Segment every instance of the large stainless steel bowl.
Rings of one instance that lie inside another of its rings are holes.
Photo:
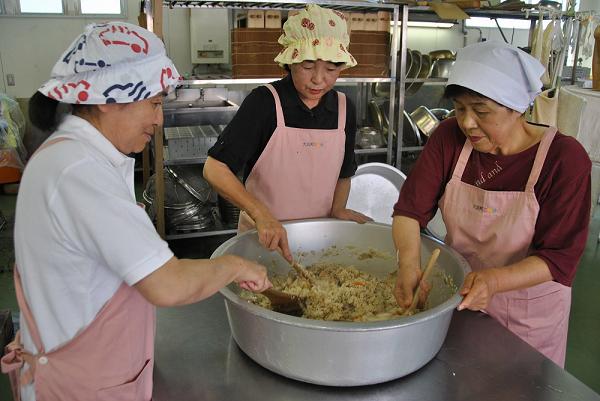
[[[233,337],[241,349],[256,362],[270,370],[290,378],[317,384],[337,386],[353,386],[380,383],[404,376],[420,368],[434,357],[444,341],[453,311],[462,298],[446,284],[443,277],[452,279],[459,289],[469,269],[467,262],[457,253],[436,239],[423,235],[421,254],[423,266],[434,248],[442,249],[437,264],[444,274],[433,274],[433,289],[429,297],[430,309],[412,316],[384,321],[365,323],[321,321],[290,316],[271,311],[250,303],[238,296],[239,288],[234,284],[221,290],[226,299],[226,308]],[[384,276],[396,268],[395,254],[390,225],[371,223],[360,225],[354,222],[326,219],[317,219],[284,223],[292,251],[301,257],[302,263],[309,264],[319,260],[350,264],[376,275]],[[264,264],[272,274],[286,274],[290,268],[279,254],[265,250],[258,242],[256,231],[249,231],[222,244],[212,255],[235,254]],[[360,252],[378,250],[376,258],[359,258]]]

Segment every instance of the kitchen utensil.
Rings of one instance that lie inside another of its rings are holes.
[[[351,179],[351,187],[347,202],[347,207],[362,213],[372,218],[375,222],[391,224],[393,219],[389,210],[380,205],[392,205],[397,202],[400,190],[407,176],[396,168],[388,164],[373,162],[359,165],[354,175]]]
[[[426,54],[421,54],[420,58],[421,62],[420,64],[420,68],[415,78],[424,81],[417,82],[413,82],[407,90],[407,95],[411,95],[416,93],[420,88],[423,84],[425,79],[429,77],[430,71],[431,71],[432,63],[430,55]]]
[[[470,269],[465,259],[445,244],[425,235],[421,235],[421,259],[424,266],[433,249],[440,248],[441,253],[430,277],[432,288],[428,298],[428,309],[412,316],[374,322],[338,322],[314,320],[280,314],[253,304],[239,297],[237,284],[222,288],[233,338],[240,348],[252,359],[264,367],[292,379],[332,386],[355,386],[379,383],[405,376],[423,366],[435,356],[444,341],[453,312],[463,298],[457,293]],[[303,263],[308,265],[321,261],[350,265],[382,278],[396,270],[395,251],[390,225],[374,223],[357,224],[353,222],[330,219],[313,219],[283,223],[294,254],[302,253]],[[213,253],[213,257],[225,254],[233,254],[257,261],[268,267],[269,274],[287,275],[290,268],[289,263],[260,245],[256,229],[232,238],[224,243]],[[380,251],[381,257],[363,258],[356,256],[374,249]],[[454,285],[445,284],[451,281]]]
[[[437,119],[441,121],[447,118],[447,117],[450,112],[450,110],[442,108],[431,108],[433,109],[429,109],[429,110]]]
[[[409,78],[411,69],[412,67],[414,70],[413,63],[414,65],[417,61],[417,60],[413,58],[411,49],[407,49],[406,54],[405,74],[405,78]],[[398,78],[401,74],[397,74]],[[398,67],[399,65],[401,63],[398,63]]]
[[[370,122],[372,123],[375,129],[387,136],[387,124],[384,120],[384,112],[381,108],[381,103],[373,99],[369,101],[368,108],[368,113]],[[384,140],[385,143],[385,136]]]
[[[270,300],[273,311],[286,314],[293,316],[301,316],[303,312],[302,302],[300,297],[281,291],[277,290],[273,288],[270,288],[260,293],[265,296]]]
[[[411,63],[411,67],[407,74],[407,79],[417,79],[419,75],[421,68],[422,59],[422,55],[419,51],[415,50],[409,50],[411,54],[412,61]],[[407,96],[413,92],[410,92],[411,88],[416,82],[409,82],[405,84],[405,90]]]
[[[218,196],[217,200],[219,213],[222,221],[224,223],[231,226],[237,225],[239,219],[240,209],[226,199],[220,196]]]
[[[384,146],[384,141],[380,131],[372,127],[360,127],[357,132],[357,137],[356,144],[359,148],[366,149],[373,149],[380,148]]]
[[[404,110],[403,136],[403,145],[407,147],[418,146],[422,146],[424,141],[422,139],[419,128],[417,126],[408,112]]]
[[[412,301],[409,307],[405,310],[403,315],[407,316],[411,315],[414,311],[418,303],[420,294],[422,290],[421,287],[421,283],[427,280],[431,272],[433,266],[439,257],[440,251],[439,249],[435,249],[431,255],[424,271],[415,290]]]
[[[378,98],[383,98],[388,99],[390,95],[390,83],[388,82],[377,82],[372,85],[372,93],[373,97]]]
[[[425,136],[429,137],[437,127],[439,124],[439,120],[426,106],[420,106],[410,113],[411,120],[416,124],[419,129]]]
[[[306,268],[295,261],[293,261],[290,265],[296,272],[299,276],[303,278],[310,283],[311,286],[313,286],[317,283],[313,275]]]
[[[436,50],[429,52],[430,57],[431,56],[432,60],[444,59],[448,59],[455,60],[456,58],[455,54],[452,51],[448,50]]]
[[[198,200],[203,203],[208,201],[211,193],[211,188],[209,184],[201,177],[201,172],[199,168],[197,172],[198,179],[196,180],[197,186],[195,187],[189,184],[183,177],[183,172],[178,171],[173,167],[165,167],[165,171],[174,178],[177,182],[179,184]]]
[[[447,58],[441,58],[433,60],[432,68],[430,76],[432,78],[448,78],[451,69],[455,62],[455,60]]]

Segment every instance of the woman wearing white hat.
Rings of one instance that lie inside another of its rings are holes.
[[[256,226],[262,245],[273,250],[280,248],[287,259],[292,260],[285,230],[279,221],[305,218],[332,217],[363,222],[370,220],[367,216],[345,208],[350,188],[350,178],[356,170],[354,151],[356,124],[355,108],[342,93],[332,89],[342,69],[354,66],[356,62],[348,50],[349,39],[343,14],[312,4],[286,21],[283,34],[278,41],[285,47],[274,60],[291,72],[284,79],[255,89],[245,99],[238,112],[209,153],[209,157],[204,167],[204,176],[221,194],[242,209],[238,228],[244,230]],[[244,186],[234,175],[244,169]]]
[[[209,260],[178,260],[157,234],[144,210],[137,206],[133,186],[134,159],[127,154],[141,151],[150,140],[156,125],[162,125],[162,98],[178,81],[179,75],[157,36],[137,26],[120,22],[88,25],[83,33],[61,56],[52,71],[52,78],[35,93],[30,102],[30,118],[39,128],[54,132],[31,158],[24,172],[17,201],[15,227],[16,266],[15,271],[16,292],[21,312],[21,330],[2,361],[2,371],[9,372],[15,398],[26,400],[151,400],[155,322],[155,305],[168,306],[192,303],[206,298],[234,280],[249,290],[262,291],[270,286],[264,267],[244,259],[231,256]],[[72,113],[61,115],[56,114],[59,103],[72,105]]]
[[[424,228],[440,207],[447,231],[445,241],[469,260],[472,270],[459,293],[465,297],[457,309],[483,310],[559,365],[564,366],[572,284],[577,266],[584,249],[589,225],[591,162],[582,146],[573,138],[559,133],[555,128],[526,122],[523,114],[541,90],[543,68],[537,60],[517,48],[498,42],[484,42],[460,49],[446,86],[446,95],[454,102],[456,117],[444,121],[431,137],[404,185],[394,212],[393,234],[399,257],[399,276],[395,293],[400,304],[407,305],[420,275],[420,228]]]

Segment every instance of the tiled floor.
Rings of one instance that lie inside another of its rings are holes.
[[[573,288],[573,299],[570,324],[566,369],[572,374],[597,392],[600,393],[600,330],[600,309],[598,305],[598,294],[600,294],[600,247],[598,241],[598,237],[600,229],[600,207],[598,207],[593,220],[585,252],[580,265]],[[12,274],[6,271],[6,261],[11,255],[6,249],[11,243],[10,232],[0,232],[0,290],[0,309],[11,309],[16,316],[17,307],[15,298]],[[214,248],[214,240],[210,243],[206,240],[194,240],[178,241],[172,244],[175,252],[185,249],[188,254],[189,248],[201,249]],[[0,209],[9,220],[14,212],[15,196],[5,195],[0,195]],[[0,381],[0,400],[10,400],[7,378],[1,374]]]

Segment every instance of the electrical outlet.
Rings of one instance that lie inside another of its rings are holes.
[[[15,79],[14,74],[7,74],[6,77],[7,86],[15,86]]]

